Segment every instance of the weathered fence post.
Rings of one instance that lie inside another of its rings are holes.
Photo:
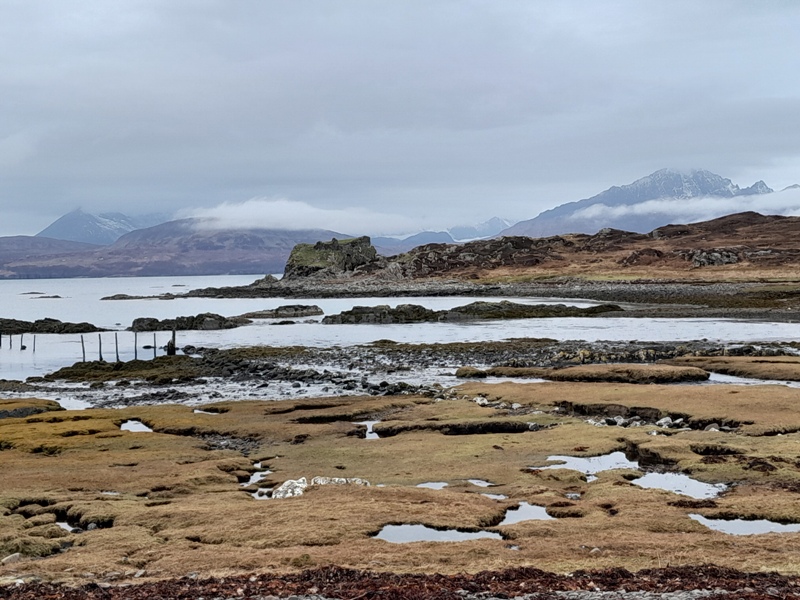
[[[99,360],[100,362],[104,362],[102,351],[102,341],[101,334],[98,334],[99,348],[98,347],[99,356]]]
[[[33,340],[33,348],[32,352],[35,353],[36,349],[36,336],[34,333]]]
[[[81,341],[82,357],[82,362],[86,363],[86,355],[85,348],[84,337],[82,334],[80,337]]]
[[[138,358],[138,332],[134,331],[134,359],[137,360]]]
[[[168,342],[166,348],[166,354],[169,356],[174,356],[176,353],[176,331],[174,327],[172,330],[172,337]]]
[[[26,349],[26,347],[24,344],[24,333],[21,333],[20,336],[20,349],[21,351]]]
[[[156,332],[154,332],[153,335],[153,357],[155,360],[156,356],[157,345],[156,338]]]
[[[115,348],[116,362],[118,363],[120,362],[119,353],[118,335],[116,331],[114,335],[115,337]]]

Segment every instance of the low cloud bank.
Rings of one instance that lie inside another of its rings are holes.
[[[369,234],[374,235],[400,234],[405,232],[419,230],[419,225],[408,217],[392,214],[375,212],[359,207],[340,209],[319,208],[303,202],[284,199],[255,198],[239,203],[224,203],[213,208],[196,209],[181,213],[181,217],[192,217],[200,220],[198,227],[205,229],[277,229],[289,230],[324,229],[351,235]]]
[[[577,211],[566,218],[574,220],[616,220],[628,217],[634,218],[663,215],[665,223],[688,223],[708,220],[734,213],[752,211],[767,215],[800,216],[800,189],[794,188],[763,195],[728,198],[708,197],[685,199],[665,199],[651,200],[631,205],[615,206],[596,204]]]

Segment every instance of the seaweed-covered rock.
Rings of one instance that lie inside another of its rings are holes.
[[[214,313],[202,313],[195,316],[183,316],[172,319],[159,320],[155,318],[145,317],[135,319],[128,330],[137,332],[183,330],[209,330],[230,329],[249,324],[251,320],[241,317],[228,318]]]
[[[438,313],[419,305],[407,304],[402,304],[393,309],[386,304],[372,307],[356,306],[337,315],[327,316],[321,321],[326,324],[381,324],[404,323],[416,323],[437,320]]]
[[[65,333],[85,333],[106,331],[87,322],[76,323],[66,322],[50,318],[44,318],[32,322],[13,319],[0,319],[0,334],[13,335],[28,333],[54,333],[58,334]]]
[[[284,318],[298,318],[312,316],[316,316],[324,314],[323,310],[318,305],[284,305],[276,308],[250,312],[240,315],[240,318],[249,319]]]
[[[493,302],[478,301],[464,306],[442,311],[435,311],[419,305],[403,304],[393,308],[387,305],[380,305],[372,307],[357,306],[340,314],[327,316],[321,321],[326,324],[380,324],[475,320],[482,319],[507,319],[593,316],[609,312],[622,311],[618,305],[606,304],[585,308],[581,308],[562,305],[527,305],[507,301]]]

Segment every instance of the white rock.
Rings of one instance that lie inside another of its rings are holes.
[[[15,553],[10,555],[9,555],[4,558],[0,562],[0,564],[5,565],[20,562],[22,558],[20,553]]]
[[[318,476],[312,479],[311,485],[348,485],[346,484],[368,486],[371,484],[367,480],[359,478],[324,477]]]
[[[280,499],[299,496],[302,495],[308,486],[307,479],[303,477],[297,480],[288,480],[272,491],[272,499]]]

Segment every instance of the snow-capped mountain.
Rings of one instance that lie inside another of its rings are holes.
[[[491,237],[506,229],[513,223],[498,217],[494,217],[486,221],[477,225],[461,226],[452,227],[447,231],[455,241],[463,241]]]
[[[754,198],[774,192],[761,180],[749,187],[741,188],[730,180],[706,170],[681,171],[662,169],[627,185],[612,187],[588,199],[563,204],[504,230],[500,235],[519,235],[539,237],[569,233],[594,233],[606,227],[645,233],[668,223],[697,221],[703,218],[710,218],[744,210],[759,210]],[[742,205],[750,198],[753,202],[752,206]],[[728,203],[723,199],[739,199]]]
[[[77,209],[61,217],[36,235],[42,237],[101,245],[109,245],[113,243],[123,235],[135,230],[152,226],[168,220],[160,215],[150,215],[142,217],[132,217],[119,213],[105,213],[94,215]]]

